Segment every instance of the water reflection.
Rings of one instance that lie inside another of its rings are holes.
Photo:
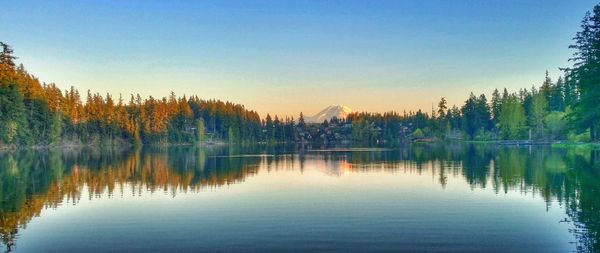
[[[325,150],[313,151],[291,147],[237,147],[205,148],[183,147],[122,150],[88,149],[82,150],[37,152],[27,151],[0,154],[0,230],[5,251],[10,252],[18,241],[19,230],[25,228],[32,218],[40,215],[44,208],[56,208],[65,202],[76,204],[82,197],[91,199],[107,194],[112,197],[122,195],[126,187],[138,196],[146,192],[166,192],[173,195],[243,182],[260,171],[316,169],[330,176],[341,176],[346,173],[387,172],[402,172],[432,176],[442,187],[446,187],[449,178],[462,178],[472,189],[479,188],[491,189],[498,194],[513,191],[541,196],[549,207],[554,202],[563,206],[568,217],[564,222],[574,223],[572,233],[577,238],[576,249],[580,252],[599,252],[600,212],[600,168],[597,151],[586,149],[554,149],[547,147],[528,148],[464,145],[420,145],[391,150],[379,151],[360,150],[330,151]]]

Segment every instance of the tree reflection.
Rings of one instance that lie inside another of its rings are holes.
[[[76,204],[83,197],[91,199],[102,196],[123,195],[127,186],[136,196],[148,192],[166,192],[173,195],[242,182],[262,170],[302,170],[312,167],[334,176],[347,172],[359,173],[369,171],[405,172],[433,175],[443,188],[450,178],[461,178],[473,188],[490,188],[499,194],[514,191],[541,196],[549,207],[554,202],[564,206],[570,222],[575,223],[573,233],[577,239],[577,251],[582,252],[600,252],[600,164],[599,151],[585,149],[554,149],[547,147],[534,148],[466,145],[414,145],[392,150],[375,152],[355,151],[315,151],[286,147],[245,147],[229,146],[218,148],[172,147],[123,150],[113,149],[92,149],[61,151],[23,151],[12,153],[0,153],[0,232],[5,250],[9,253],[14,247],[19,230],[25,227],[33,217],[39,216],[44,208],[56,208],[66,202]]]

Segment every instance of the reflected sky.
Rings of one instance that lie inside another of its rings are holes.
[[[4,250],[16,252],[108,252],[112,251],[151,252],[177,251],[182,252],[262,252],[266,251],[285,252],[310,251],[333,252],[363,251],[468,252],[597,252],[597,219],[595,190],[599,188],[594,160],[596,151],[541,148],[540,149],[458,146],[416,146],[376,152],[314,152],[293,148],[221,148],[209,150],[182,147],[169,149],[104,151],[96,150],[6,153],[1,154],[0,180],[3,198],[0,212]]]

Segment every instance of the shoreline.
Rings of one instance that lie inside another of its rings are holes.
[[[189,143],[158,143],[146,144],[123,142],[119,142],[121,143],[105,144],[92,143],[84,144],[77,144],[69,143],[71,144],[51,145],[41,145],[19,146],[0,146],[0,152],[5,151],[35,150],[49,150],[54,149],[67,150],[89,148],[114,148],[118,147],[120,148],[143,147],[164,147],[187,146],[210,147],[218,146],[222,146],[232,144],[228,142],[211,142]]]
[[[100,144],[96,143],[80,144],[76,144],[72,143],[59,145],[43,145],[21,146],[4,146],[0,147],[0,152],[27,150],[53,150],[57,149],[64,150],[69,150],[89,148],[108,148],[155,147],[171,147],[186,146],[211,147],[233,145],[270,145],[308,144],[304,142],[268,143],[263,142],[247,143],[236,143],[221,141],[216,142],[181,143],[158,143],[144,144],[123,142],[110,144]],[[438,144],[468,144],[483,145],[514,146],[518,147],[527,146],[549,146],[553,148],[600,148],[600,143],[596,142],[577,142],[557,141],[553,142],[541,141],[527,141],[521,140],[517,141],[505,140],[481,141],[467,140],[469,141],[431,141],[427,142],[417,141],[408,142],[401,145]],[[366,145],[370,147],[378,145]],[[366,146],[364,145],[357,145],[360,146]]]

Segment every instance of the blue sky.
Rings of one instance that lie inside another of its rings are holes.
[[[559,74],[558,67],[565,67],[571,53],[568,47],[581,19],[597,2],[584,0],[572,1],[329,1],[8,1],[2,2],[3,10],[0,16],[0,40],[12,45],[21,63],[42,81],[53,82],[65,89],[73,85],[81,91],[121,94],[128,98],[131,93],[161,97],[173,91],[179,94],[195,94],[202,98],[216,98],[241,103],[262,114],[297,115],[302,111],[310,115],[331,104],[343,104],[360,111],[401,111],[422,108],[428,111],[443,95],[452,103],[461,104],[471,91],[489,94],[495,88],[507,87],[513,90],[540,84],[547,69],[554,77]]]

